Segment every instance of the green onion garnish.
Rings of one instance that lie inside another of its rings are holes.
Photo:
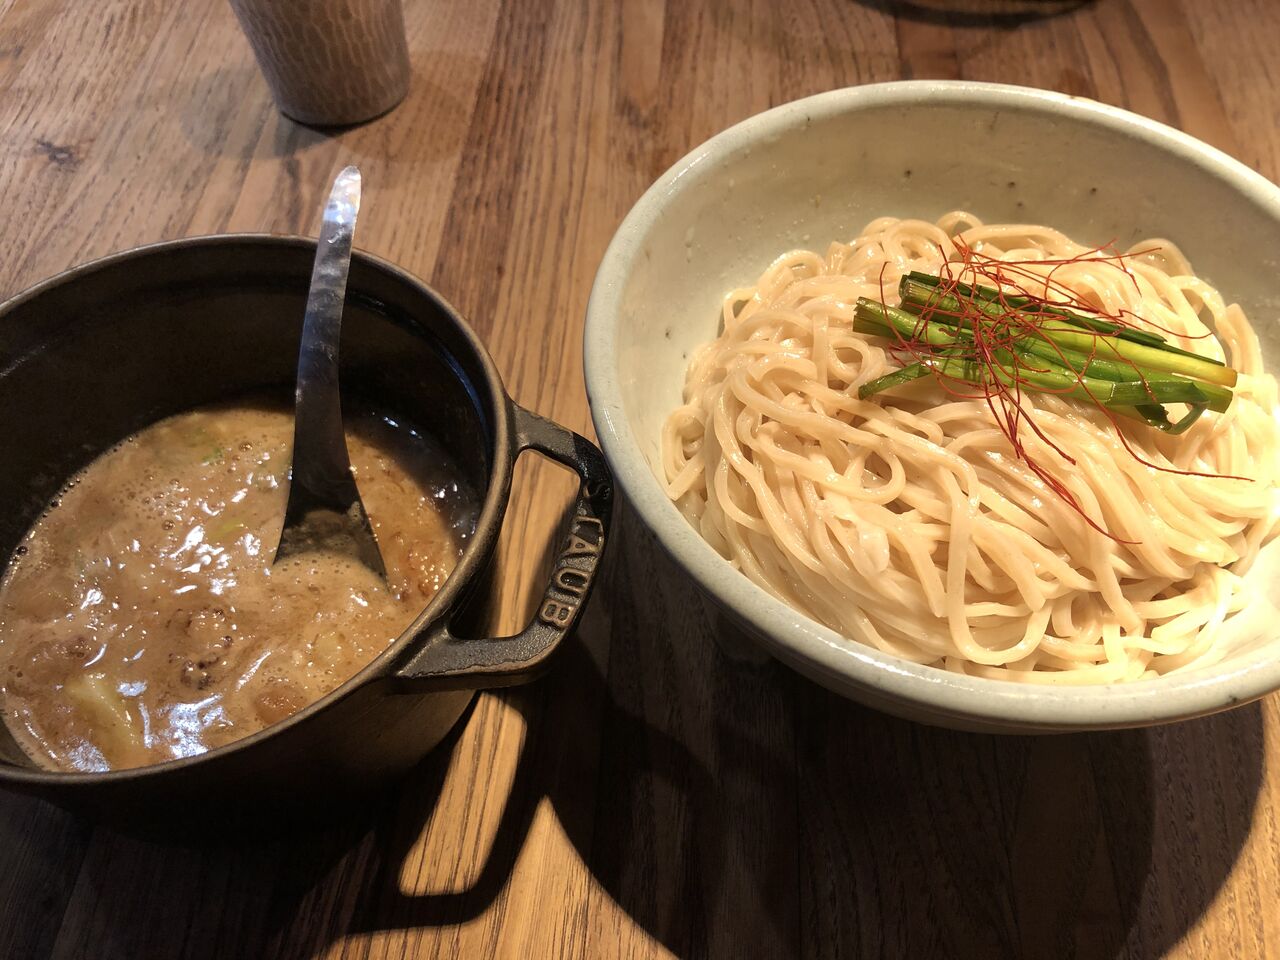
[[[859,387],[859,397],[863,399],[931,374],[976,385],[988,396],[1026,391],[1056,394],[1083,401],[1172,434],[1184,433],[1205,411],[1226,412],[1232,400],[1236,372],[1222,363],[1174,347],[1161,336],[1024,296],[1006,296],[989,287],[962,284],[921,273],[909,273],[900,281],[901,308],[866,298],[857,300],[853,329],[894,340],[912,354],[913,362]],[[1186,412],[1172,420],[1166,405],[1186,404]]]

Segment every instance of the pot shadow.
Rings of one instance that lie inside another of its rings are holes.
[[[528,729],[495,838],[475,882],[443,894],[404,894],[401,869],[433,814],[466,718],[386,801],[329,830],[242,847],[163,847],[103,830],[46,847],[82,864],[65,909],[29,937],[60,957],[317,957],[347,937],[464,923],[489,911],[502,898],[544,797],[600,890],[591,908],[596,927],[637,927],[678,956],[1074,956],[1159,955],[1179,941],[1214,900],[1246,840],[1262,776],[1263,732],[1260,706],[1164,728],[1066,736],[998,737],[923,727],[873,712],[819,688],[776,662],[741,655],[750,643],[696,592],[621,502],[603,577],[576,637],[565,644],[552,673],[537,684],[499,695],[523,714]]]
[[[1073,13],[1095,2],[1095,0],[851,0],[860,5],[895,17],[934,25],[967,28],[1012,28]]]
[[[6,793],[0,797],[0,850],[4,852],[5,869],[0,871],[0,905],[21,905],[20,911],[10,912],[0,908],[0,958],[32,958],[49,956],[76,880],[75,866],[87,849],[92,826],[35,798]]]
[[[34,873],[30,856],[16,873],[24,897],[34,884],[52,887],[18,931],[0,930],[0,945],[9,939],[25,948],[3,956],[78,958],[101,960],[154,957],[212,960],[227,957],[313,957],[350,934],[398,928],[399,869],[439,798],[456,744],[472,713],[471,707],[447,737],[396,789],[321,828],[283,828],[272,841],[202,839],[200,823],[192,823],[188,832],[160,841],[102,826],[95,827],[38,801],[14,798],[58,823],[40,840]],[[408,918],[415,925],[463,916],[447,896],[425,898],[424,913]],[[515,813],[502,833],[513,841],[527,832],[528,817]],[[491,881],[468,895],[468,902],[489,904],[498,890]],[[499,864],[509,864],[517,853],[499,838],[493,854]],[[78,874],[65,868],[78,864]]]

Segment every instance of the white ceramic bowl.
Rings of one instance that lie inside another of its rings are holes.
[[[585,337],[586,380],[595,426],[618,482],[645,524],[695,582],[741,621],[770,652],[821,684],[871,706],[920,721],[968,729],[1025,732],[1147,725],[1211,713],[1261,696],[1280,687],[1280,618],[1268,602],[1255,611],[1273,626],[1204,670],[1131,684],[1086,688],[1032,686],[958,676],[881,653],[839,635],[779,602],[731,567],[683,520],[658,483],[660,424],[681,399],[687,354],[718,333],[719,303],[726,290],[753,281],[777,254],[796,245],[823,250],[832,239],[847,239],[880,214],[934,218],[951,209],[967,209],[988,221],[1049,223],[1088,243],[1129,242],[1162,235],[1179,243],[1200,273],[1243,306],[1261,333],[1272,369],[1280,369],[1280,276],[1274,252],[1280,250],[1280,188],[1224,154],[1173,129],[1097,102],[1030,89],[977,83],[919,81],[855,87],[800,100],[748,119],[693,150],[650,187],[620,226],[600,266],[588,308]],[[1274,551],[1250,574],[1280,585]]]

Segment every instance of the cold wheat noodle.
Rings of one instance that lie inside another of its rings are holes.
[[[1277,527],[1277,381],[1264,372],[1257,338],[1242,310],[1198,277],[1174,243],[1150,239],[1111,259],[1044,225],[985,225],[969,213],[953,212],[935,222],[880,218],[850,243],[832,243],[825,256],[802,249],[782,254],[751,287],[733,290],[723,300],[723,332],[691,356],[683,404],[665,422],[661,450],[669,495],[704,538],[745,575],[779,599],[851,639],[912,661],[972,675],[1051,683],[1106,683],[1151,677],[1223,657],[1224,626],[1250,599],[1244,573]],[[965,248],[1001,261],[1076,261],[1025,269],[1069,288],[1080,300],[1162,332],[1172,345],[1221,361],[1240,373],[1231,404],[1175,436],[1058,394],[1023,393],[1019,402],[1037,429],[1020,430],[1021,456],[998,424],[994,405],[931,376],[885,394],[859,399],[858,388],[903,366],[893,342],[853,330],[854,304],[862,296],[894,305],[900,276],[911,270],[937,274]],[[1054,476],[1075,505],[1044,480]]]

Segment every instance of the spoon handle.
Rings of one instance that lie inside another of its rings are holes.
[[[361,177],[357,168],[349,165],[338,174],[325,207],[306,309],[296,382],[294,450],[292,483],[327,505],[349,504],[358,498],[345,440],[338,383],[339,373],[339,341],[354,229],[361,197]]]

